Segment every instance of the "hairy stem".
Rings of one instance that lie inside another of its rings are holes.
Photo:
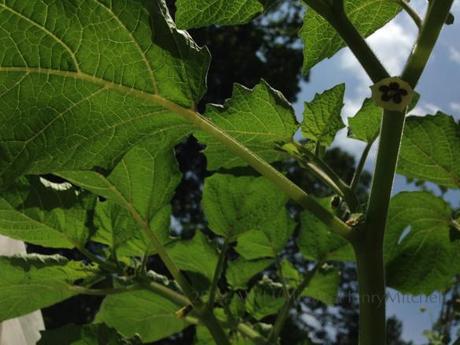
[[[310,211],[319,219],[324,223],[329,226],[332,231],[347,239],[352,238],[352,232],[349,226],[335,216],[322,206],[313,198],[264,160],[235,139],[219,128],[208,119],[200,114],[157,96],[153,95],[157,102],[166,108],[173,111],[192,123],[198,128],[219,140],[231,152],[245,161],[257,171],[272,182],[283,192],[305,209]]]

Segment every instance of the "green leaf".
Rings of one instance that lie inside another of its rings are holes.
[[[329,260],[348,261],[353,261],[354,259],[353,251],[349,243],[345,240],[329,230],[329,228],[315,216],[309,212],[303,212],[301,215],[301,229],[297,243],[301,252],[305,257],[305,258],[317,261]]]
[[[96,166],[110,169],[124,153],[145,137],[165,136],[180,139],[191,130],[189,124],[165,108],[177,104],[193,109],[205,91],[205,77],[209,62],[209,52],[205,49],[200,49],[185,32],[177,30],[167,11],[164,0],[153,1],[137,0],[114,0],[109,3],[101,0],[58,2],[51,0],[21,3],[2,0],[0,4],[0,39],[3,43],[0,55],[0,118],[3,126],[0,132],[0,186],[25,173],[34,174],[63,170],[91,169]],[[53,20],[48,20],[48,14],[52,15]]]
[[[0,198],[0,234],[12,238],[34,244],[54,248],[71,248],[84,246],[88,236],[88,230],[85,225],[87,211],[83,202],[84,195],[78,195],[74,188],[60,191],[46,186],[36,177],[26,179],[22,179],[5,191]]]
[[[246,299],[246,303],[245,303],[248,313],[252,315],[255,319],[260,320],[267,316],[271,315],[276,314],[279,310],[284,304],[285,300],[283,296],[283,292],[281,286],[277,286],[269,285],[265,283],[259,283],[251,289]]]
[[[456,123],[452,117],[442,113],[431,116],[419,117],[408,117],[403,137],[400,156],[398,166],[398,173],[410,177],[430,181],[445,187],[452,188],[460,188],[460,156],[458,153],[460,146],[460,125]]]
[[[316,64],[326,58],[330,58],[339,50],[345,46],[345,42],[341,38],[335,29],[323,18],[311,9],[307,9],[303,26],[300,32],[300,36],[304,43],[304,63],[303,70],[305,74]],[[345,0],[344,2],[347,15],[362,36],[367,37],[380,28],[396,16],[400,9],[399,5],[394,2],[386,0]]]
[[[78,325],[68,324],[58,329],[46,330],[41,332],[41,338],[37,345],[118,345],[139,345],[142,343],[136,339],[130,340],[124,338],[113,329],[110,328],[103,324],[96,324]]]
[[[168,300],[160,296],[144,290],[129,292],[107,296],[104,300],[96,317],[96,322],[103,322],[112,327],[126,337],[140,336],[144,343],[153,342],[172,335],[183,330],[187,326],[186,322],[177,318],[175,312],[181,307]]]
[[[302,295],[308,297],[313,298],[326,304],[327,305],[335,305],[336,300],[341,278],[339,270],[331,266],[323,266],[314,274],[306,288],[302,291]],[[301,273],[288,261],[284,260],[281,264],[281,268],[284,280],[285,280],[290,288],[296,288],[303,280]]]
[[[261,230],[255,229],[242,234],[238,239],[236,250],[241,256],[248,260],[250,260],[267,257],[276,257],[285,246],[292,235],[296,223],[288,216],[287,210],[284,208],[279,211],[279,215],[270,223],[265,225]]]
[[[336,302],[338,290],[340,283],[340,272],[336,268],[330,267],[325,269],[320,269],[314,276],[307,287],[302,294],[304,296],[313,298],[322,302],[328,305],[334,305]]]
[[[280,265],[282,274],[284,280],[290,288],[295,288],[301,282],[302,278],[300,273],[291,262],[284,258]]]
[[[427,192],[404,192],[393,197],[390,207],[387,230],[385,236],[386,270],[388,285],[404,293],[417,294],[430,294],[434,291],[448,287],[452,278],[460,270],[460,243],[450,237],[451,209],[445,201]]]
[[[95,212],[95,217],[96,233],[90,240],[107,245],[115,251],[119,257],[142,256],[146,253],[152,255],[156,254],[156,250],[152,247],[148,248],[148,241],[140,230],[138,225],[131,216],[128,211],[117,204],[109,200],[104,202],[98,202]],[[155,232],[163,244],[168,244],[171,240],[169,236],[171,211],[171,206],[168,205],[159,210],[150,222],[150,226]]]
[[[73,286],[74,281],[93,277],[96,272],[94,268],[86,266],[79,262],[69,261],[65,258],[60,256],[46,256],[31,254],[31,255],[8,257],[0,257],[0,271],[2,275],[0,282],[0,304],[3,306],[0,309],[0,321],[2,321],[30,313],[36,310],[52,305],[80,293],[78,287]]]
[[[229,284],[235,289],[245,289],[247,284],[253,277],[267,268],[273,263],[273,259],[263,259],[248,261],[240,258],[229,263],[226,273],[226,277]]]
[[[193,343],[195,345],[215,345],[215,343],[213,338],[211,334],[207,328],[203,326],[197,326],[196,328],[195,339]]]
[[[326,147],[332,144],[336,134],[339,130],[345,127],[341,118],[345,88],[345,84],[340,84],[328,90],[321,94],[316,94],[313,100],[309,103],[305,103],[304,118],[301,127],[303,136],[308,139],[312,140],[321,144]]]
[[[208,106],[206,114],[214,124],[269,162],[277,161],[282,157],[282,153],[275,149],[277,142],[290,142],[298,127],[292,107],[280,92],[271,88],[266,82],[263,81],[252,90],[250,90],[236,83],[235,85],[232,98],[226,102],[224,106]],[[222,167],[229,168],[246,165],[248,164],[234,155],[218,140],[204,132],[198,132],[194,135],[207,146],[205,152],[208,162],[208,169],[215,170]]]
[[[270,181],[262,177],[236,177],[229,175],[215,174],[205,180],[203,199],[203,210],[208,220],[210,229],[217,234],[234,241],[240,235],[251,230],[262,230],[275,224],[279,224],[279,217],[285,208],[287,200]]]
[[[111,203],[104,203],[96,208],[96,217],[99,230],[96,237],[101,242],[116,247],[126,247],[123,250],[125,255],[142,255],[147,251],[153,253],[154,248],[147,248],[147,242],[140,233],[139,226],[127,217],[136,217],[148,223],[163,243],[169,242],[169,226],[171,210],[169,204],[180,181],[180,175],[170,142],[158,142],[156,138],[134,146],[123,158],[111,173],[107,176],[95,171],[68,171],[58,172],[60,176],[77,185],[96,194],[104,197],[125,208],[128,212],[123,211]],[[130,238],[134,241],[126,243]]]
[[[214,24],[221,25],[233,25],[246,23],[263,10],[262,4],[257,0],[178,0],[176,3],[177,12],[176,13],[176,21],[179,28],[186,29],[195,28]]]
[[[383,114],[383,109],[379,107],[375,104],[371,98],[367,98],[363,103],[361,108],[354,117],[349,118],[349,137],[369,143],[374,141],[378,135],[380,127]]]
[[[193,272],[199,273],[205,276],[210,281],[212,281],[217,263],[218,259],[218,255],[215,249],[203,233],[198,230],[192,240],[178,240],[173,242],[167,246],[168,253],[172,259],[180,269]]]
[[[133,209],[146,220],[151,220],[158,211],[170,202],[180,181],[181,175],[178,169],[173,150],[170,143],[162,144],[155,139],[135,146],[128,152],[107,177],[101,173],[93,171],[67,171],[59,172],[59,175],[71,182],[96,194],[102,196],[119,204],[129,210]]]

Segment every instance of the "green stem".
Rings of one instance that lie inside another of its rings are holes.
[[[333,169],[316,155],[305,149],[301,145],[295,144],[301,162],[307,168],[317,177],[332,189],[337,194],[345,199],[349,205],[353,208],[357,206],[357,201],[356,197],[350,188],[336,173]]]
[[[412,8],[407,0],[393,0],[399,4],[412,19],[419,29],[421,29],[422,28],[423,20],[415,10],[416,9]]]
[[[223,244],[215,270],[212,283],[210,289],[208,305],[209,308],[212,309],[214,305],[216,298],[216,294],[218,290],[218,283],[222,274],[224,267],[226,259],[226,255],[229,247],[229,240],[225,239]]]
[[[292,294],[286,301],[282,308],[279,312],[274,324],[271,332],[269,336],[267,344],[275,344],[282,330],[289,315],[289,313],[295,303],[301,295],[304,290],[309,284],[311,280],[316,273],[318,269],[323,263],[318,263],[315,267],[306,273],[303,280]]]
[[[108,295],[124,293],[126,292],[139,290],[142,288],[139,286],[135,285],[127,287],[121,288],[99,289],[92,289],[79,286],[73,286],[69,288],[79,294],[85,295],[98,296],[104,296]]]
[[[191,304],[189,299],[183,295],[165,286],[155,282],[150,282],[146,283],[141,284],[146,288],[159,295],[166,298],[175,303],[179,306],[183,307]]]
[[[375,139],[367,143],[367,144],[362,154],[359,162],[356,169],[351,182],[350,187],[352,191],[355,191],[358,184],[361,176],[370,151],[375,140]]]
[[[298,186],[264,160],[235,139],[219,128],[205,117],[189,109],[184,108],[176,104],[158,96],[152,95],[156,102],[173,111],[192,123],[198,128],[220,141],[231,152],[245,161],[257,171],[277,186],[279,189],[304,208],[310,211],[325,224],[329,226],[332,231],[347,239],[352,238],[352,232],[349,226],[332,214]]]
[[[372,243],[371,236],[369,236],[361,242],[354,243],[354,245],[357,262],[357,268],[359,288],[359,307],[360,311],[359,324],[359,345],[386,345],[386,312],[385,277],[383,253],[383,247],[382,243]]]

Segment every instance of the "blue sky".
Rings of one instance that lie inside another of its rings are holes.
[[[453,12],[457,19],[457,23],[446,27],[442,33],[438,44],[417,89],[422,96],[418,106],[411,113],[417,115],[435,114],[438,110],[460,119],[460,0],[455,0]],[[340,83],[345,82],[347,86],[345,105],[342,115],[344,121],[353,116],[360,107],[363,100],[371,95],[369,87],[372,83],[365,74],[357,61],[348,49],[343,49],[331,59],[323,61],[312,69],[310,82],[302,84],[302,90],[299,96],[299,101],[294,105],[298,118],[302,118],[303,102],[311,100],[316,93],[320,93]],[[405,62],[411,51],[417,35],[417,28],[406,14],[402,13],[393,21],[377,32],[367,40],[392,75],[398,75],[403,69]],[[429,328],[437,316],[439,309],[439,299],[437,294],[428,299],[422,298],[422,302],[416,301],[388,302],[388,315],[396,314],[404,323],[404,338],[420,344],[424,342],[422,331]],[[359,157],[365,145],[356,140],[346,138],[346,131],[342,130],[337,136],[333,144]],[[406,184],[404,177],[397,176],[393,192],[415,188]],[[449,191],[447,198],[456,207],[460,207],[460,191]],[[423,14],[426,6],[426,0],[414,0],[410,3]],[[375,161],[376,147],[374,146],[367,165],[367,170],[372,170]],[[421,307],[427,307],[425,314],[420,312]]]

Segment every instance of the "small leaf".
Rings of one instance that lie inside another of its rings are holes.
[[[383,109],[379,107],[375,104],[371,98],[366,98],[361,108],[354,117],[349,118],[349,137],[369,143],[374,141],[378,136],[382,118],[383,114]]]
[[[295,225],[294,221],[288,216],[287,210],[283,208],[280,211],[278,216],[270,224],[266,224],[261,230],[252,230],[242,234],[238,239],[236,250],[241,256],[248,260],[250,260],[267,257],[275,258],[285,246],[292,235]]]
[[[251,289],[246,299],[246,308],[249,314],[251,314],[255,319],[260,320],[267,316],[271,315],[276,314],[279,310],[284,304],[285,300],[283,296],[283,292],[281,286],[276,287],[267,285],[263,283],[259,283]]]
[[[314,276],[307,287],[303,292],[303,296],[310,297],[320,301],[328,305],[334,305],[336,302],[338,290],[340,282],[340,274],[338,270],[332,267],[325,269],[320,269]]]
[[[8,257],[0,257],[0,272],[2,272],[2,278],[0,281],[0,299],[2,307],[0,310],[0,322],[9,319],[30,313],[34,311],[54,304],[78,294],[79,290],[73,286],[74,281],[93,277],[96,271],[95,269],[84,265],[79,262],[69,261],[65,258],[60,256],[47,256],[33,254],[29,255]]]
[[[199,273],[205,276],[210,281],[212,281],[217,263],[218,259],[218,255],[215,249],[202,232],[198,230],[192,240],[178,240],[173,242],[167,246],[168,253],[172,259],[180,269],[193,272]]]
[[[432,182],[448,188],[460,188],[460,156],[458,153],[460,146],[460,125],[456,123],[452,117],[442,113],[431,116],[419,117],[414,116],[408,117],[403,137],[400,156],[398,166],[398,173],[408,177],[420,179]]]
[[[233,25],[246,23],[263,10],[262,4],[257,0],[177,0],[176,5],[177,10],[176,15],[176,21],[179,28],[186,29],[195,28],[214,24],[219,25]]]
[[[156,254],[156,250],[152,247],[148,248],[148,243],[138,225],[131,216],[128,211],[119,205],[109,200],[102,202],[98,202],[95,211],[95,217],[96,233],[90,240],[107,245],[115,251],[119,257],[142,256],[147,253],[151,255]],[[164,245],[172,241],[169,235],[171,211],[171,206],[168,205],[159,210],[150,222],[150,226]]]
[[[214,232],[230,240],[234,240],[240,235],[251,230],[261,230],[279,222],[278,217],[285,208],[287,200],[285,196],[269,181],[262,177],[257,178],[251,177],[236,177],[229,175],[215,174],[205,180],[203,199],[203,210],[208,220],[210,229]]]
[[[109,326],[114,328],[124,336],[130,338],[138,334],[144,343],[153,342],[172,335],[183,330],[187,326],[186,322],[177,318],[175,312],[181,307],[160,296],[143,290],[129,292],[107,296],[104,300],[96,317],[96,322],[104,322]]]
[[[273,263],[273,259],[263,259],[248,261],[240,258],[234,261],[228,263],[228,267],[226,273],[226,277],[229,284],[235,289],[245,289],[247,284],[253,277],[267,268]]]
[[[304,118],[301,127],[303,136],[306,138],[319,143],[325,146],[331,145],[337,132],[341,129],[345,127],[341,118],[345,88],[345,84],[340,84],[331,89],[327,90],[321,94],[316,94],[314,99],[309,103],[305,103]]]
[[[342,238],[336,234],[331,232],[328,227],[310,212],[303,212],[301,215],[301,228],[297,244],[302,254],[308,259],[319,261],[327,260],[350,261],[354,261],[354,255],[351,246]]]
[[[450,236],[451,210],[448,204],[443,200],[427,192],[404,192],[393,197],[390,207],[387,230],[385,236],[386,273],[389,286],[394,288],[404,293],[415,294],[430,294],[436,290],[441,290],[448,287],[454,275],[460,271],[460,246],[458,241],[452,241]]]
[[[303,70],[305,74],[316,64],[326,58],[330,58],[339,50],[345,46],[345,42],[340,37],[336,30],[322,17],[311,9],[307,9],[303,26],[300,32],[300,36],[304,43],[304,63]],[[362,36],[367,37],[383,26],[397,15],[401,9],[398,4],[387,0],[345,0],[344,3],[347,15]]]
[[[247,89],[239,84],[235,84],[232,98],[226,102],[224,106],[208,106],[206,114],[214,124],[269,162],[279,160],[283,154],[276,149],[276,142],[290,142],[298,127],[292,107],[280,92],[273,89],[264,81],[252,90]],[[220,168],[231,168],[248,164],[229,151],[221,142],[204,132],[197,132],[193,134],[207,146],[205,152],[208,162],[208,169],[213,170]]]

